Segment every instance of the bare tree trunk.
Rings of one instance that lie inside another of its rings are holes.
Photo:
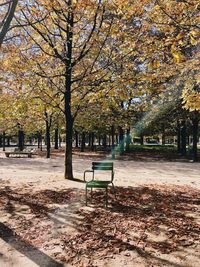
[[[130,128],[128,128],[126,134],[126,147],[125,148],[126,152],[130,152],[130,145],[131,141],[130,132]]]
[[[3,151],[5,151],[5,132],[3,132]]]
[[[120,125],[118,129],[119,133],[119,142],[120,150],[120,154],[121,156],[124,152],[124,131]]]
[[[75,147],[78,148],[79,146],[79,136],[78,131],[75,131]]]
[[[94,151],[94,140],[95,136],[93,131],[91,134],[91,150]]]
[[[192,124],[193,124],[192,126],[193,140],[192,154],[192,158],[194,162],[197,162],[198,160],[198,152],[197,148],[198,138],[198,125],[199,121],[196,115],[192,120]]]
[[[180,155],[181,151],[181,132],[180,123],[181,122],[177,121],[177,151]]]
[[[73,179],[72,158],[72,143],[73,125],[73,119],[71,115],[71,109],[69,103],[67,104],[66,115],[66,140],[65,157],[65,179]],[[68,103],[68,100],[67,101]]]
[[[51,147],[50,132],[50,128],[51,126],[49,124],[48,117],[45,122],[46,124],[46,141],[47,151],[46,158],[50,158],[51,154]]]
[[[182,156],[186,156],[187,152],[186,147],[186,137],[187,139],[186,132],[186,122],[184,119],[181,124],[181,154]]]
[[[23,151],[24,147],[24,133],[22,129],[19,129],[18,132],[18,147],[20,151]]]
[[[10,136],[7,136],[7,146],[10,147]]]
[[[84,152],[85,148],[85,132],[82,132],[81,145],[81,152]]]
[[[73,119],[71,111],[71,95],[72,73],[72,53],[73,33],[74,19],[73,15],[72,6],[72,0],[68,0],[68,6],[69,10],[67,15],[68,19],[68,23],[66,31],[66,48],[65,48],[67,52],[65,64],[66,69],[65,76],[65,91],[64,95],[65,107],[65,122],[66,138],[65,159],[65,173],[64,175],[65,179],[73,179],[72,157],[72,145],[73,125],[74,119]]]
[[[111,147],[112,150],[111,151],[112,155],[112,159],[115,159],[115,139],[114,141],[115,133],[115,129],[113,124],[111,127],[111,143],[112,149]]]
[[[58,149],[59,145],[58,146],[59,140],[59,130],[57,127],[55,130],[54,143],[54,148],[57,149]]]
[[[106,148],[107,146],[107,135],[105,134],[103,134],[103,148]]]
[[[144,136],[142,134],[140,137],[140,145],[144,145]]]

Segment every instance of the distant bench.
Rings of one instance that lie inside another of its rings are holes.
[[[26,157],[31,158],[33,154],[32,152],[27,152],[19,151],[16,151],[12,152],[5,152],[6,157],[11,157],[9,156],[16,157],[21,157],[22,156],[23,157],[28,156]]]

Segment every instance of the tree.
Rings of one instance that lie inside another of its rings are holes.
[[[120,43],[123,49],[132,51],[132,47],[124,46],[124,38],[121,36],[128,33],[121,31],[120,22],[124,15],[125,8],[128,7],[128,1],[124,5],[119,4],[117,11],[113,11],[116,9],[115,3],[108,1],[87,1],[83,0],[79,1],[63,1],[50,1],[46,0],[40,1],[32,1],[30,5],[24,5],[21,15],[17,18],[18,22],[24,23],[29,25],[29,27],[24,27],[25,34],[33,44],[32,50],[36,51],[41,50],[48,61],[53,58],[55,60],[57,74],[53,68],[50,75],[53,79],[59,76],[63,85],[59,87],[62,94],[64,104],[62,109],[65,117],[66,127],[66,142],[65,165],[65,178],[73,179],[72,164],[72,141],[73,125],[78,113],[82,108],[83,100],[88,96],[101,90],[101,85],[111,81],[113,71],[109,67],[113,62],[114,59],[119,62],[123,59],[119,52],[121,47],[116,48],[116,43],[121,39]],[[127,10],[131,20],[131,13],[140,12],[139,7],[130,9]],[[44,68],[41,72],[40,73],[44,72]]]

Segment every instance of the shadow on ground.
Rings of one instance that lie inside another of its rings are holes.
[[[90,207],[84,207],[84,190],[73,189],[57,190],[45,190],[31,193],[31,189],[13,189],[6,187],[0,190],[0,199],[1,209],[3,213],[9,215],[8,221],[4,224],[0,223],[0,232],[1,238],[8,242],[15,248],[25,255],[33,260],[31,251],[35,250],[35,262],[40,266],[45,266],[38,263],[39,259],[49,260],[52,266],[61,266],[57,261],[57,255],[62,262],[67,262],[72,263],[78,266],[87,262],[88,266],[95,266],[95,261],[103,261],[125,253],[131,257],[132,253],[136,253],[137,257],[141,257],[147,262],[159,264],[155,266],[166,266],[183,267],[188,265],[176,263],[158,256],[158,254],[168,254],[179,251],[184,251],[184,248],[193,247],[197,246],[200,241],[199,207],[200,203],[200,192],[191,187],[181,186],[183,187],[150,185],[151,186],[131,187],[116,187],[116,199],[112,191],[109,192],[109,209],[104,209],[104,192],[100,191],[93,192],[93,198],[89,199]],[[38,249],[48,246],[48,242],[52,242],[56,237],[58,245],[62,243],[62,251],[56,254],[48,250],[48,256]],[[66,229],[73,226],[75,231],[71,232]],[[193,256],[199,258],[199,254]],[[24,243],[23,247],[18,244]]]

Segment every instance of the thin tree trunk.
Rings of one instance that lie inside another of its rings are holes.
[[[115,139],[114,141],[115,133],[115,129],[113,124],[111,127],[111,144],[112,148],[111,152],[112,154],[112,159],[115,159]]]
[[[110,148],[111,144],[111,135],[109,133],[108,138],[108,145]]]
[[[58,146],[59,140],[59,131],[57,127],[55,130],[54,143],[54,148],[57,149],[59,148],[59,144]]]
[[[42,134],[42,130],[40,133],[40,151],[44,150],[43,149],[42,142],[43,141]]]
[[[91,133],[89,133],[88,136],[88,147],[92,148],[91,147]]]
[[[142,135],[140,135],[140,145],[144,145],[144,136]]]
[[[41,140],[40,132],[38,130],[37,135],[37,144],[38,150],[40,148],[40,144]]]
[[[177,151],[180,155],[181,153],[181,130],[180,123],[181,122],[177,121]]]
[[[60,132],[59,134],[59,148],[61,148],[62,144],[62,140]]]
[[[94,137],[94,132],[92,132],[91,135],[91,150],[94,151],[94,141],[95,135]]]
[[[193,141],[192,154],[192,158],[194,162],[197,162],[198,160],[198,152],[197,148],[198,138],[198,125],[199,121],[197,117],[197,116],[193,118],[192,121],[192,129]]]
[[[50,158],[51,154],[51,147],[50,132],[50,127],[48,119],[46,119],[45,123],[46,121],[46,141],[47,151],[46,158]]]
[[[120,154],[121,156],[124,152],[124,132],[121,126],[120,125],[118,129],[119,133],[119,142],[120,150]]]
[[[79,146],[79,138],[78,131],[75,131],[75,147],[78,148]]]
[[[24,147],[24,134],[23,130],[20,129],[18,132],[18,146],[20,151],[23,151]]]
[[[186,147],[186,137],[187,139],[186,132],[186,122],[184,119],[181,124],[181,154],[182,156],[186,156],[187,152]]]
[[[2,135],[0,135],[0,147],[2,147]]]
[[[101,136],[99,134],[98,139],[98,146],[101,146]]]
[[[81,145],[81,152],[84,152],[85,148],[85,132],[82,132]]]
[[[10,147],[10,136],[8,136],[7,139],[7,146]]]
[[[130,128],[128,128],[126,134],[126,149],[125,147],[126,152],[130,152],[130,145],[131,141],[130,132]]]
[[[116,135],[116,145],[120,144],[119,143],[119,137],[117,133]]]
[[[107,135],[105,134],[103,134],[103,148],[105,148],[106,150],[107,144]]]
[[[3,132],[3,151],[5,151],[5,132]]]

